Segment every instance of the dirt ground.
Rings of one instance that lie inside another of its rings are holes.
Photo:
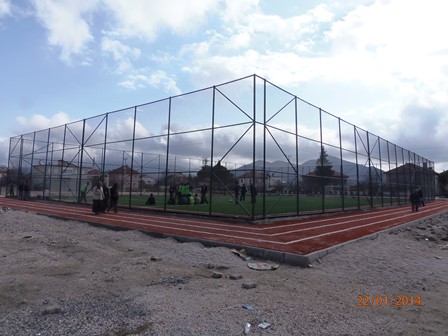
[[[425,219],[389,233],[381,233],[372,238],[360,240],[344,246],[306,268],[281,265],[275,270],[258,271],[247,267],[248,262],[227,248],[206,248],[198,243],[179,243],[172,239],[156,238],[138,231],[114,231],[79,222],[69,221],[3,208],[0,213],[0,335],[121,335],[243,335],[246,324],[250,324],[249,335],[448,335],[448,213]]]

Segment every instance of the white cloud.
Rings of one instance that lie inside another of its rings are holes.
[[[122,73],[130,71],[133,67],[132,60],[137,59],[141,56],[141,50],[137,48],[130,47],[117,40],[113,40],[107,37],[102,39],[101,47],[102,51],[107,54],[111,54],[114,59],[118,64],[117,71],[118,73]]]
[[[119,85],[125,88],[134,90],[140,88],[144,88],[149,86],[154,87],[162,87],[163,91],[170,95],[177,95],[181,94],[181,90],[177,87],[175,78],[171,77],[162,71],[155,71],[149,76],[142,74],[132,74],[128,76],[126,80],[122,81]]]
[[[326,80],[338,84],[351,82],[361,84],[365,92],[361,92],[369,102],[370,106],[364,110],[360,108],[354,122],[368,125],[369,131],[381,130],[381,135],[409,149],[430,154],[429,147],[439,147],[442,139],[437,130],[445,128],[446,123],[440,111],[446,110],[448,103],[448,56],[448,42],[444,37],[444,33],[448,28],[448,24],[444,14],[445,2],[436,0],[424,2],[396,0],[391,2],[377,1],[367,6],[360,6],[333,24],[327,35],[329,41],[332,45],[331,53],[326,56]],[[438,155],[433,151],[430,156],[433,160]],[[376,90],[382,94],[371,94]],[[420,145],[425,141],[428,145]],[[427,129],[433,129],[429,134]]]
[[[163,87],[165,92],[170,93],[173,95],[178,95],[182,93],[180,89],[177,87],[175,78],[168,76],[165,72],[161,71],[155,71],[151,76],[148,81],[150,85],[155,86],[161,86]]]
[[[246,20],[248,15],[259,11],[259,0],[242,0],[238,1],[230,0],[225,0],[225,5],[221,15],[222,19],[227,25],[229,27],[233,26],[238,25]]]
[[[439,80],[446,76],[440,75],[439,68],[435,65],[446,59],[448,45],[443,32],[448,29],[448,23],[444,16],[444,1],[435,0],[423,3],[424,2],[398,0],[390,2],[377,2],[368,6],[360,6],[341,20],[334,23],[328,35],[333,47],[332,54],[345,70],[349,70],[347,64],[354,66],[354,71],[346,71],[346,76],[364,81],[370,81],[377,82],[386,74],[398,80],[416,80],[420,82],[429,82],[433,79]],[[375,72],[381,74],[375,76]]]
[[[11,2],[8,0],[0,0],[0,18],[3,18],[1,17],[6,16],[11,15]]]
[[[40,130],[47,129],[51,127],[59,126],[70,122],[70,117],[64,112],[56,112],[53,116],[49,117],[41,114],[35,114],[30,117],[19,116],[15,118],[17,122],[21,128],[21,133],[29,131],[35,131]]]
[[[191,1],[177,0],[154,1],[138,0],[129,0],[125,1],[117,0],[104,0],[104,3],[113,14],[117,22],[117,26],[109,33],[128,38],[138,37],[144,40],[154,41],[161,30],[166,29],[177,34],[184,34],[188,32],[195,31],[200,24],[206,20],[206,16],[209,11],[215,9],[218,3],[214,0]]]
[[[115,141],[118,139],[122,139],[122,134],[127,134],[132,135],[134,131],[134,117],[129,117],[125,119],[118,119],[115,124],[111,124],[108,130],[108,137],[109,141]],[[150,132],[138,121],[135,124],[135,138],[141,138],[150,136]]]
[[[227,73],[226,80],[254,73],[265,76],[281,85],[290,85],[320,77],[323,73],[322,64],[324,57],[309,57],[316,55],[314,38],[324,24],[328,24],[334,16],[328,6],[320,5],[308,12],[287,18],[262,13],[256,0],[249,0],[245,2],[227,2],[227,6],[222,16],[225,23],[232,23],[219,31],[209,31],[208,39],[183,46],[180,56],[189,55],[192,64],[184,66],[184,70],[195,77],[195,81],[200,82],[199,78],[204,78],[204,86],[212,83],[207,79],[216,78],[215,72]]]
[[[148,77],[144,75],[129,75],[126,80],[123,81],[118,84],[120,86],[127,89],[134,90],[145,87],[147,82],[148,82]]]
[[[65,0],[61,1],[49,0],[32,0],[36,10],[37,19],[48,30],[48,44],[61,48],[61,59],[67,63],[71,63],[74,55],[81,55],[87,51],[87,45],[94,40],[88,21],[84,17],[91,13],[95,9],[100,0],[91,0],[77,1]]]
[[[379,85],[382,91],[386,88],[397,97],[395,107],[400,108],[399,100],[417,95],[423,97],[431,96],[438,100],[442,99],[448,82],[448,44],[442,33],[448,29],[448,21],[444,19],[443,1],[433,1],[427,3],[401,1],[376,2],[363,6],[359,6],[343,17],[338,19],[330,6],[321,4],[305,13],[285,18],[261,13],[257,1],[240,2],[229,2],[223,16],[225,22],[232,22],[234,26],[210,33],[207,40],[184,46],[180,55],[190,55],[191,63],[184,66],[184,70],[197,78],[204,77],[204,85],[210,85],[209,78],[216,78],[215,72],[228,74],[229,79],[253,73],[257,73],[285,86],[296,86],[301,83],[332,83],[337,86],[343,83],[362,84],[367,92]],[[319,35],[326,31],[326,36]]]
[[[344,119],[407,148],[417,145],[409,134],[424,136],[421,125],[431,122],[431,140],[436,148],[443,141],[447,118],[442,112],[448,107],[448,42],[444,35],[448,28],[448,22],[445,18],[445,0],[412,1],[402,0],[328,1],[305,11],[297,11],[303,4],[279,4],[277,13],[287,13],[282,16],[263,11],[264,3],[258,0],[212,0],[194,1],[174,0],[156,1],[134,0],[89,0],[83,1],[57,0],[32,0],[38,20],[48,32],[48,44],[61,49],[61,59],[69,64],[79,57],[84,64],[90,64],[94,48],[101,50],[94,57],[105,56],[101,61],[113,61],[116,74],[124,77],[118,85],[131,90],[159,88],[169,95],[181,94],[178,82],[186,73],[191,81],[183,86],[194,85],[192,89],[205,87],[255,73]],[[16,12],[10,1],[0,0],[0,17]],[[49,124],[35,115],[36,124],[47,128]],[[29,121],[21,120],[23,125],[29,125]],[[102,42],[95,46],[94,40]]]

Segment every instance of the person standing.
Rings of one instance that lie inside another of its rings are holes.
[[[237,180],[235,183],[234,191],[235,203],[236,204],[238,204],[239,199],[239,195],[241,188]]]
[[[9,196],[11,197],[15,197],[14,190],[14,185],[15,184],[11,183],[9,185]],[[8,197],[8,194],[7,195]]]
[[[240,202],[241,201],[245,201],[245,197],[247,190],[247,189],[244,183],[243,184],[241,188]]]
[[[256,188],[252,183],[251,181],[249,189],[250,190],[251,198],[251,203],[253,204],[257,203],[256,202],[257,191]]]
[[[174,205],[175,203],[175,198],[176,186],[171,184],[169,187],[169,195],[170,195],[169,197],[168,204]]]
[[[423,191],[421,187],[418,188],[419,204],[421,206],[425,206]]]
[[[104,196],[103,192],[102,183],[101,182],[97,182],[97,183],[93,190],[93,201],[92,210],[95,214],[99,214],[102,209],[103,202]]]
[[[25,183],[21,182],[18,187],[18,196],[21,201],[24,197],[24,184]]]
[[[116,183],[115,182],[110,190],[110,202],[109,207],[107,211],[108,213],[112,208],[114,211],[114,213],[117,213],[117,207],[119,195],[118,192],[118,184]]]
[[[28,180],[26,180],[23,188],[23,199],[26,200],[30,199],[30,186]]]
[[[418,212],[419,204],[420,204],[420,200],[418,192],[418,189],[415,189],[410,195],[409,199],[411,203],[412,212],[413,211],[414,211]]]
[[[207,191],[208,189],[206,184],[204,183],[201,187],[201,199],[200,203],[203,204],[208,204],[207,197],[206,199]]]
[[[104,185],[103,190],[103,202],[101,211],[104,213],[108,210],[110,201],[110,191],[108,186]]]
[[[81,194],[80,197],[80,202],[84,202],[83,201],[87,203],[86,195],[87,195],[89,184],[90,186],[90,182],[88,180],[82,188],[81,187],[80,194]]]

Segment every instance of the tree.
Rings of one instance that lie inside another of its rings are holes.
[[[210,178],[210,171],[211,167],[208,165],[206,164],[201,167],[201,168],[197,173],[197,178],[199,183],[202,183],[209,182]]]
[[[303,188],[305,192],[318,193],[325,193],[325,186],[331,184],[333,181],[334,173],[331,162],[327,159],[328,155],[322,145],[319,155],[318,159],[316,161],[316,166],[313,172],[307,175],[302,177],[303,181]]]
[[[208,164],[203,165],[201,169],[197,173],[197,179],[199,183],[208,183],[211,177],[213,181],[212,187],[214,191],[219,190],[223,191],[227,189],[232,188],[234,183],[234,177],[232,173],[218,161],[218,162],[212,169]]]
[[[316,162],[316,166],[314,171],[317,177],[318,176],[326,178],[324,177],[331,177],[334,175],[334,171],[332,168],[332,163],[327,159],[328,155],[325,150],[323,146],[321,146],[321,151],[319,157]]]
[[[221,165],[221,161],[217,161],[219,162],[213,167],[212,172],[213,190],[227,190],[233,188],[234,181],[234,177],[232,173],[225,167]]]

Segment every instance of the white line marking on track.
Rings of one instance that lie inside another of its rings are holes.
[[[312,224],[326,222],[333,220],[349,218],[351,220],[336,223],[278,233],[273,234],[254,232],[259,230],[252,226],[243,226],[249,230],[235,230],[235,228],[242,229],[243,225],[228,224],[224,223],[218,226],[225,226],[224,229],[205,227],[202,225],[197,225],[197,221],[168,217],[172,226],[167,226],[167,216],[160,216],[132,214],[128,212],[122,215],[110,214],[101,216],[90,214],[85,214],[73,211],[74,207],[68,206],[60,207],[48,206],[41,203],[39,208],[47,211],[51,211],[51,214],[57,214],[63,217],[71,215],[70,219],[79,220],[84,217],[89,218],[93,218],[102,224],[114,225],[107,222],[103,223],[103,217],[106,221],[109,215],[114,222],[129,223],[150,227],[200,234],[208,236],[231,238],[235,239],[280,245],[289,245],[304,241],[340,233],[354,230],[395,220],[399,218],[411,217],[414,213],[410,213],[409,209],[396,211],[398,209],[393,210],[394,217],[383,220],[329,232],[284,242],[272,240],[249,237],[246,235],[254,235],[271,237],[278,236],[306,231],[365,220],[367,215],[373,212],[353,215],[347,214],[347,216],[342,215],[336,218],[325,218],[321,220],[314,220],[277,226],[270,226],[269,229],[274,229],[288,227],[296,225]],[[14,202],[10,202],[10,204],[33,211],[39,211],[35,203],[28,203],[24,201],[18,205]],[[446,206],[432,206],[421,212],[434,212],[431,210],[446,210]],[[210,230],[217,231],[230,231],[233,233],[241,233],[247,236],[210,232]],[[391,211],[387,211],[388,213],[383,212],[377,216],[368,216],[369,219],[388,216]],[[196,227],[208,229],[209,231],[197,230],[183,228],[186,227]],[[395,216],[400,213],[405,213],[405,215],[399,216]],[[141,222],[140,219],[146,219],[146,222]],[[159,225],[154,223],[163,223],[166,225]],[[140,220],[130,222],[130,219]],[[361,217],[361,218],[353,220],[354,217]],[[191,222],[195,223],[196,225],[187,224]],[[209,221],[206,223],[216,224]],[[89,208],[79,208],[84,210]],[[205,223],[200,219],[200,223]],[[122,220],[121,217],[127,218]]]

